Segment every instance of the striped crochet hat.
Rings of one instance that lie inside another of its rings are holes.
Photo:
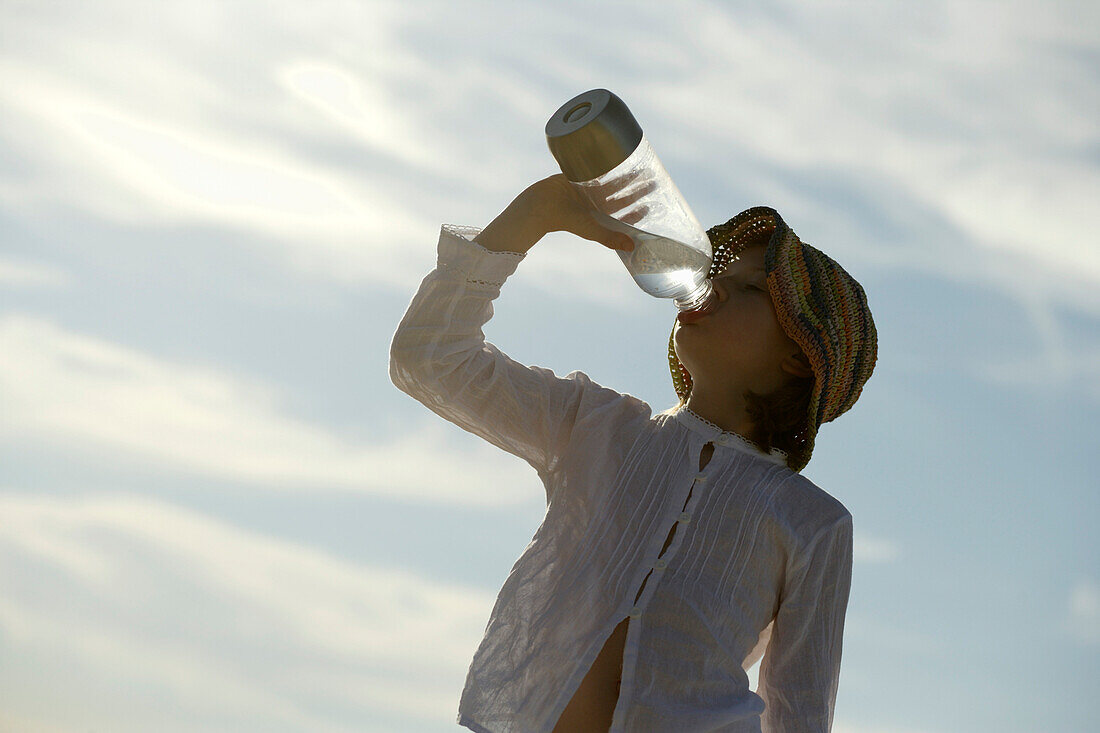
[[[839,264],[819,250],[802,242],[772,207],[756,206],[743,211],[724,224],[713,227],[707,232],[715,252],[708,277],[713,278],[738,256],[750,239],[772,232],[764,254],[767,284],[781,327],[801,348],[810,362],[815,378],[804,429],[796,439],[806,447],[803,460],[797,465],[788,466],[798,472],[807,464],[820,425],[835,419],[854,405],[877,360],[877,333],[863,288]],[[685,400],[691,389],[691,377],[675,355],[674,338],[669,336],[669,360],[672,377],[678,396]]]

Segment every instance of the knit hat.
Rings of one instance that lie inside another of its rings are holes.
[[[805,448],[802,459],[792,466],[793,455],[787,463],[792,470],[799,471],[808,463],[819,426],[835,419],[854,405],[877,360],[877,333],[863,288],[839,264],[819,250],[802,242],[772,207],[756,206],[741,212],[724,224],[712,227],[707,233],[715,253],[707,278],[713,278],[738,256],[750,239],[771,231],[765,254],[765,269],[768,287],[781,327],[800,347],[810,362],[815,378],[805,423],[795,440]],[[692,379],[676,355],[674,344],[675,326],[669,340],[669,360],[672,377],[678,396],[684,400],[691,393]]]

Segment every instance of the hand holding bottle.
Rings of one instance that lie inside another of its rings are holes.
[[[475,237],[474,241],[487,249],[497,251],[526,252],[547,233],[554,231],[566,231],[582,238],[597,242],[611,249],[626,252],[633,251],[634,242],[626,232],[627,228],[616,220],[593,208],[591,204],[568,180],[564,174],[558,173],[533,183],[517,196],[507,208]],[[622,202],[626,207],[635,200],[636,196]]]

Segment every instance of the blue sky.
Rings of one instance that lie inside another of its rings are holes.
[[[531,468],[440,419],[389,384],[388,342],[421,278],[433,267],[440,224],[485,225],[530,183],[555,172],[542,127],[559,104],[588,88],[607,87],[626,100],[704,227],[758,203],[776,207],[801,238],[834,256],[865,286],[879,331],[880,360],[856,407],[822,429],[806,475],[846,504],[855,519],[855,564],[835,728],[840,733],[1092,731],[1100,724],[1100,578],[1097,426],[1100,415],[1100,54],[1098,5],[1086,2],[720,3],[189,2],[5,2],[0,9],[0,730],[22,731],[452,731],[463,680],[499,588],[543,517],[543,492]],[[664,410],[676,402],[664,355],[675,309],[639,291],[613,252],[558,232],[538,244],[502,291],[486,336],[516,359],[567,373],[575,369]]]

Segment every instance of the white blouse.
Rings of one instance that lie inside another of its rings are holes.
[[[610,732],[829,731],[839,680],[843,630],[852,572],[852,516],[841,502],[785,465],[781,453],[766,455],[733,433],[724,432],[684,409],[654,413],[646,402],[595,383],[579,370],[560,378],[549,369],[517,363],[484,339],[482,328],[493,314],[492,303],[525,254],[489,251],[472,241],[480,228],[442,225],[436,268],[424,278],[392,340],[389,373],[394,384],[442,417],[530,463],[545,485],[547,508],[544,519],[503,584],[470,667],[458,710],[457,723],[480,733],[550,733],[615,626],[629,615],[619,696]],[[750,691],[746,672],[763,654],[757,691]],[[711,460],[699,471],[700,453],[707,442],[715,444]],[[663,555],[662,546],[673,525],[680,526]]]

